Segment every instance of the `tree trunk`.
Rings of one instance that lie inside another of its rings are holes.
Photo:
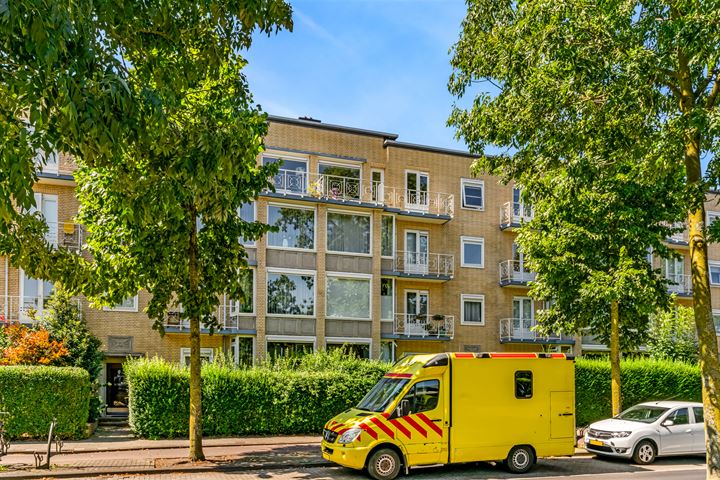
[[[610,346],[611,382],[612,414],[614,416],[618,415],[621,411],[621,390],[620,367],[620,347],[619,324],[619,308],[617,300],[611,303],[611,323]]]
[[[201,461],[205,459],[202,447],[202,408],[201,355],[200,320],[197,311],[193,311],[190,320],[190,343],[191,347],[190,364],[190,406],[189,429],[189,461]],[[196,213],[195,208],[190,207],[191,230],[188,253],[189,277],[189,284],[191,295],[198,295],[198,271],[197,258],[198,254]]]

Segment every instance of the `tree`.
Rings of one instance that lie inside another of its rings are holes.
[[[699,354],[693,314],[693,310],[688,307],[677,306],[673,311],[659,312],[652,317],[650,322],[649,339],[647,346],[649,355],[654,358],[680,361],[692,363],[697,363]]]
[[[645,168],[651,178],[681,172],[686,182],[682,194],[688,214],[695,323],[699,339],[708,454],[707,469],[709,478],[720,478],[720,365],[716,335],[711,314],[704,204],[706,190],[720,180],[717,152],[720,148],[720,126],[717,102],[720,91],[720,31],[717,27],[720,10],[715,2],[616,1],[588,2],[576,0],[507,2],[470,0],[459,40],[453,50],[451,92],[459,98],[471,93],[479,81],[495,85],[495,95],[487,89],[476,94],[469,108],[456,107],[449,122],[456,126],[472,152],[482,152],[486,143],[515,149],[514,154],[480,159],[483,167],[528,186],[536,179],[585,155],[588,145],[604,144]],[[612,156],[585,157],[598,164],[614,161]],[[701,164],[701,158],[709,158],[707,173],[703,179]]]
[[[6,345],[0,356],[0,365],[40,365],[63,366],[67,361],[68,351],[62,343],[50,338],[50,332],[42,328],[34,329],[18,323],[14,323],[2,327],[4,331],[2,336],[6,338]]]
[[[146,286],[152,295],[149,312],[159,329],[169,303],[181,301],[191,324],[191,460],[201,459],[199,319],[210,320],[220,281],[227,280],[224,290],[239,296],[234,280],[244,264],[244,250],[236,245],[238,237],[256,238],[266,230],[258,224],[243,224],[235,219],[236,207],[255,196],[275,169],[255,169],[254,158],[261,149],[266,127],[265,119],[253,105],[241,68],[246,64],[240,53],[251,45],[253,32],[268,33],[292,26],[290,6],[282,0],[260,0],[255,2],[179,0],[171,3],[143,2],[79,1],[68,5],[38,0],[26,0],[0,4],[0,129],[4,139],[0,157],[0,251],[10,253],[12,262],[34,277],[62,281],[71,293],[83,292],[101,302],[116,303]],[[26,213],[32,205],[32,184],[36,177],[33,155],[39,150],[56,150],[72,155],[78,165],[79,198],[88,204],[80,218],[88,222],[91,261],[54,250],[42,241],[42,223]],[[198,233],[196,219],[201,216],[208,226]]]

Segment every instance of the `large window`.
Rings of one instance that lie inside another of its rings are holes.
[[[381,256],[386,257],[394,257],[395,229],[394,217],[389,215],[383,215],[382,218],[381,245]]]
[[[361,169],[358,167],[334,164],[320,163],[318,168],[321,175],[322,187],[326,196],[336,199],[360,199]]]
[[[462,208],[478,210],[484,210],[484,182],[480,180],[461,179]]]
[[[366,343],[328,343],[325,349],[329,352],[336,350],[341,350],[345,355],[358,358],[365,359],[370,359],[370,345]]]
[[[471,295],[463,294],[461,297],[461,324],[474,325],[484,325],[484,295]]]
[[[270,359],[281,358],[287,358],[300,357],[314,352],[314,344],[310,343],[274,341],[269,341],[267,344],[267,353]]]
[[[720,212],[707,211],[707,226],[709,227],[715,221],[719,218],[720,218]]]
[[[484,241],[482,238],[466,237],[461,237],[461,266],[465,267],[482,268],[484,267]]]
[[[232,338],[230,350],[236,364],[241,366],[248,367],[252,366],[254,362],[254,338],[250,337],[237,337],[233,339]]]
[[[381,320],[393,320],[394,314],[394,304],[395,300],[394,293],[394,282],[392,278],[381,278]]]
[[[267,235],[268,246],[275,247],[305,249],[314,249],[315,219],[315,213],[314,209],[304,209],[271,205],[268,208],[268,224],[277,228],[277,232],[269,232]]]
[[[339,318],[370,319],[370,279],[364,278],[349,278],[328,276],[327,281],[326,304],[326,313],[327,317]]]
[[[716,310],[713,310],[712,315],[713,320],[715,327],[716,331],[720,336],[720,311]]]
[[[250,269],[246,269],[239,273],[241,285],[241,290],[245,298],[237,299],[229,299],[229,313],[231,317],[240,314],[254,314],[254,270]]]
[[[118,304],[111,307],[105,307],[104,310],[108,310],[128,312],[138,312],[138,295],[131,297],[127,298]]]
[[[267,280],[267,313],[275,315],[305,315],[310,316],[314,315],[315,292],[314,285],[315,278],[311,275],[307,275],[287,273],[279,273],[269,272]]]
[[[264,165],[277,163],[281,163],[279,173],[274,177],[273,181],[276,192],[303,194],[307,192],[308,181],[307,174],[307,161],[303,159],[298,159],[274,157],[264,156],[263,161]]]
[[[332,212],[328,212],[327,217],[327,250],[333,252],[370,254],[370,217],[365,215],[360,215]]]
[[[244,204],[238,208],[238,215],[243,221],[248,222],[255,222],[256,218],[255,202],[252,202]],[[243,245],[248,246],[255,246],[255,241],[251,239],[241,238],[240,241]]]
[[[714,262],[709,262],[710,280],[711,285],[720,285],[720,263]]]

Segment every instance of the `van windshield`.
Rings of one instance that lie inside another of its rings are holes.
[[[374,412],[381,412],[385,410],[392,400],[396,398],[398,394],[402,391],[409,381],[409,379],[401,378],[397,378],[383,377],[361,401],[356,408],[363,410]]]
[[[635,421],[649,424],[654,422],[663,414],[669,410],[666,408],[655,406],[649,406],[637,405],[619,414],[617,418],[624,420]]]

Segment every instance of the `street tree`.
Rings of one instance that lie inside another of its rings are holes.
[[[472,104],[455,108],[450,121],[473,152],[482,152],[486,143],[512,149],[513,156],[484,157],[479,163],[483,168],[528,185],[535,179],[583,155],[589,144],[614,145],[613,151],[624,151],[627,158],[647,166],[648,175],[661,177],[680,169],[686,181],[683,190],[689,233],[695,322],[699,340],[708,453],[707,470],[709,478],[720,478],[720,359],[711,314],[704,204],[707,189],[718,182],[717,152],[720,147],[720,125],[717,102],[720,91],[720,10],[716,1],[670,2],[661,0],[584,2],[579,0],[503,2],[486,0],[470,0],[460,39],[453,48],[451,92],[458,97],[472,96]],[[701,158],[709,159],[707,174],[703,178]],[[609,160],[598,155],[590,160],[601,163]]]
[[[691,308],[678,305],[676,308],[665,312],[659,312],[651,317],[647,348],[648,354],[653,358],[686,362],[695,364],[698,360],[698,347],[693,312]]]

